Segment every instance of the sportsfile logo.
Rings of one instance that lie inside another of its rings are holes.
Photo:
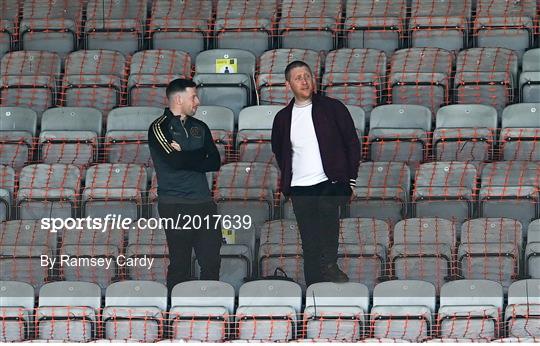
[[[124,229],[124,230],[132,228],[132,224],[133,220],[129,218],[122,218],[121,215],[112,214],[108,214],[103,218],[94,218],[89,216],[85,218],[41,218],[41,229],[50,231],[52,233],[56,233],[60,230],[101,230],[101,232],[105,232],[110,229]]]

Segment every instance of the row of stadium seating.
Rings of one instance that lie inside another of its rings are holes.
[[[538,24],[537,4],[535,0],[508,1],[484,0],[435,1],[431,0],[317,0],[254,0],[246,1],[224,0],[213,1],[129,0],[122,1],[104,0],[73,1],[61,0],[51,2],[47,0],[3,1],[1,16],[3,30],[1,38],[0,54],[10,49],[49,50],[65,55],[79,48],[92,49],[114,49],[129,55],[144,48],[159,49],[182,49],[194,56],[208,48],[248,48],[257,56],[271,48],[302,48],[328,51],[342,46],[352,48],[374,48],[383,50],[388,54],[399,48],[432,46],[457,51],[464,48],[498,46],[513,49],[520,55],[528,48],[533,47]]]
[[[520,61],[512,51],[502,48],[474,48],[460,51],[455,58],[451,52],[436,48],[415,48],[396,51],[388,60],[382,51],[371,49],[342,49],[330,52],[326,57],[314,51],[298,49],[279,49],[265,52],[258,61],[252,53],[237,49],[218,49],[201,52],[196,58],[193,78],[197,85],[202,105],[223,105],[234,111],[236,125],[240,111],[248,105],[287,104],[293,96],[285,86],[284,68],[293,60],[303,60],[311,66],[318,80],[320,90],[326,95],[337,98],[348,104],[362,107],[368,116],[373,107],[387,103],[414,104],[427,106],[434,113],[443,105],[454,103],[476,103],[494,106],[500,114],[506,105],[518,102],[540,102],[540,49],[531,49],[524,54],[521,73],[519,67]],[[166,107],[165,87],[172,79],[192,76],[191,60],[186,52],[167,50],[150,50],[137,53],[128,61],[120,52],[97,50],[71,52],[65,60],[62,69],[62,59],[55,53],[36,51],[21,51],[9,53],[2,58],[0,68],[0,101],[2,106],[22,106],[32,108],[40,117],[42,112],[53,106],[76,106],[98,108],[104,115],[114,108],[124,105]],[[224,67],[216,63],[220,60],[234,61]],[[233,73],[223,73],[223,68],[230,69]]]
[[[379,282],[395,279],[410,279],[427,281],[433,284],[438,292],[443,283],[460,279],[488,279],[500,283],[505,292],[514,281],[521,278],[540,279],[540,219],[532,221],[527,228],[518,221],[507,218],[478,218],[459,223],[440,218],[423,217],[400,220],[393,228],[382,220],[363,218],[346,218],[341,220],[339,241],[338,262],[352,282],[361,282],[371,290]],[[149,228],[141,223],[128,224],[125,229],[114,226],[111,219],[107,225],[88,224],[86,219],[77,219],[65,227],[80,223],[81,229],[68,229],[59,224],[52,229],[49,223],[38,220],[13,220],[0,223],[2,279],[29,282],[37,291],[46,282],[57,280],[94,282],[104,289],[111,283],[123,279],[149,280],[165,283],[169,261],[165,233],[162,228]],[[222,244],[220,280],[231,284],[237,291],[246,280],[253,277],[270,277],[279,269],[305,289],[301,241],[295,219],[266,221],[260,228],[260,245],[255,249],[255,232],[246,228],[234,231],[234,238],[228,237],[229,243]],[[92,258],[112,259],[108,266],[71,266],[60,261],[71,259],[88,260]],[[199,277],[200,270],[193,256],[192,261],[192,277]],[[122,265],[129,260],[139,260],[143,265]]]
[[[221,342],[234,339],[248,341],[285,341],[297,339],[309,342],[320,341],[422,342],[432,339],[436,342],[488,341],[507,336],[507,341],[533,341],[540,336],[538,308],[540,293],[540,280],[519,280],[511,285],[506,304],[502,288],[498,283],[487,280],[461,280],[445,284],[438,296],[433,285],[427,282],[412,280],[396,280],[378,284],[372,291],[372,301],[367,287],[359,283],[336,284],[330,283],[318,283],[310,286],[304,300],[300,287],[296,283],[280,280],[264,280],[245,283],[240,289],[237,306],[233,288],[226,283],[215,281],[190,281],[176,285],[172,291],[169,309],[166,287],[159,283],[147,281],[124,281],[108,285],[103,305],[99,286],[86,282],[55,282],[44,285],[40,290],[36,309],[33,288],[25,283],[13,281],[0,281],[1,313],[5,320],[0,326],[0,341],[22,341],[30,337],[40,341],[67,341],[118,340],[152,342],[165,339],[192,341]]]

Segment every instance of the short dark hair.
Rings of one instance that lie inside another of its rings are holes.
[[[303,61],[298,60],[292,61],[294,62],[289,63],[285,69],[285,77],[287,81],[290,81],[290,78],[291,70],[295,68],[302,67],[306,67],[312,76],[313,76],[313,73],[309,65]]]
[[[174,80],[169,83],[166,89],[166,95],[169,100],[171,96],[171,95],[178,92],[182,92],[186,90],[188,88],[196,88],[196,84],[190,79],[187,79],[179,78]]]

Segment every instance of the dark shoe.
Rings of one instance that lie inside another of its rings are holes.
[[[328,265],[323,265],[321,268],[321,275],[324,281],[339,283],[348,282],[349,280],[348,276],[342,271],[340,269],[336,263]]]

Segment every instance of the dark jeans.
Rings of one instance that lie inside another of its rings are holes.
[[[221,227],[214,228],[215,224],[215,219],[211,216],[217,214],[217,208],[215,202],[209,202],[198,204],[166,203],[158,202],[159,217],[164,218],[171,218],[176,222],[178,215],[199,215],[203,221],[205,216],[209,215],[209,223],[210,229],[207,229],[207,224],[204,220],[201,224],[200,229],[194,229],[195,223],[188,224],[193,229],[179,229],[169,228],[165,230],[168,246],[170,263],[168,267],[167,276],[167,286],[170,294],[175,284],[190,280],[191,259],[192,249],[194,249],[197,260],[201,268],[200,280],[219,280],[220,262],[220,249],[222,241],[221,231]],[[180,225],[184,225],[185,221],[181,218]]]
[[[305,280],[308,286],[314,283],[323,281],[321,274],[321,266],[336,263],[337,259],[339,231],[339,206],[346,203],[351,194],[351,190],[348,184],[344,183],[326,181],[316,185],[301,187],[296,186],[291,188],[291,197],[294,211],[299,228],[302,241]]]

